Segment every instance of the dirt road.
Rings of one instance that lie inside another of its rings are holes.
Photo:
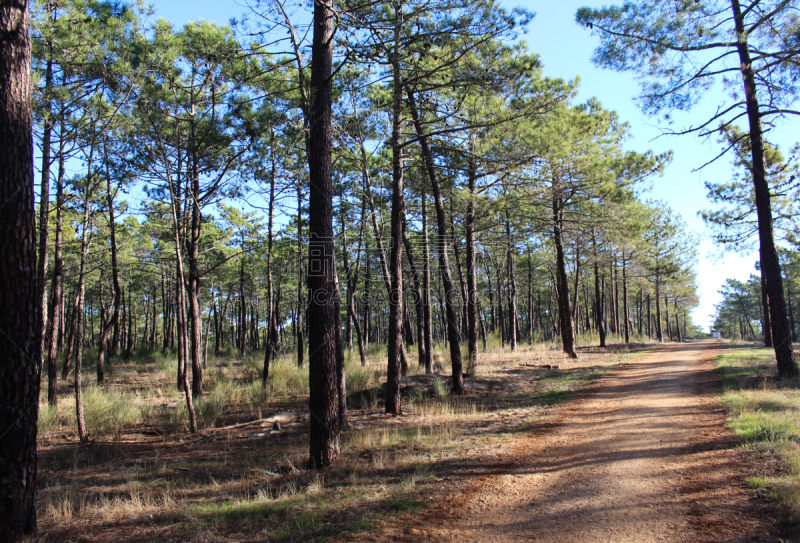
[[[392,535],[384,533],[390,540],[591,542],[676,541],[781,541],[769,535],[772,524],[763,510],[767,505],[742,483],[755,468],[752,455],[740,449],[724,426],[724,414],[714,400],[713,356],[717,343],[710,341],[666,346],[627,363],[562,408],[553,422],[517,440],[504,454],[505,460],[453,485],[430,509]]]

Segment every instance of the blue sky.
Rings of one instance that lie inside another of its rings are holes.
[[[695,171],[720,151],[715,139],[704,141],[694,136],[662,136],[656,119],[644,116],[632,100],[639,90],[629,74],[597,68],[591,61],[591,55],[598,40],[574,22],[575,11],[582,6],[599,7],[603,2],[584,0],[528,1],[503,3],[509,7],[520,6],[537,13],[523,38],[528,44],[529,50],[542,56],[545,76],[570,79],[580,76],[579,102],[596,96],[606,108],[616,110],[621,118],[630,124],[633,137],[627,147],[641,152],[649,148],[656,152],[673,151],[675,157],[662,178],[656,179],[649,197],[665,201],[680,214],[691,230],[700,236],[697,267],[700,304],[693,314],[694,322],[706,327],[710,325],[714,306],[721,298],[717,292],[727,277],[745,280],[755,271],[756,251],[746,255],[722,254],[710,240],[698,211],[711,206],[705,196],[703,181],[726,181],[730,176],[730,162],[726,157],[700,171]],[[191,5],[177,0],[155,0],[156,16],[164,17],[179,26],[188,21],[203,19],[225,25],[231,17],[238,17],[243,10],[234,0],[208,0],[204,3]],[[688,114],[673,115],[674,129],[708,117],[707,113],[727,98],[720,88],[708,94],[700,104]],[[770,138],[784,150],[795,143],[792,133],[797,127],[787,119]]]

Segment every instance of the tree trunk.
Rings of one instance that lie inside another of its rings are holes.
[[[623,332],[621,321],[620,309],[619,296],[619,268],[615,258],[614,265],[614,310],[615,323],[617,331],[617,334],[621,336]]]
[[[273,277],[272,273],[273,263],[273,245],[274,209],[276,174],[276,162],[274,152],[274,132],[272,132],[270,143],[271,161],[270,192],[268,206],[268,220],[267,275],[267,308],[268,330],[267,337],[265,343],[265,352],[262,375],[262,388],[266,389],[269,379],[269,372],[275,346],[274,342],[277,331],[277,316],[274,311],[274,304]]]
[[[528,303],[528,333],[529,337],[528,339],[529,345],[533,345],[534,341],[534,310],[532,288],[533,290],[532,281],[532,265],[530,251],[530,247],[528,247],[527,255],[528,265],[528,297],[527,295]]]
[[[174,187],[171,174],[168,170],[167,175],[170,197],[171,211],[173,226],[173,239],[176,251],[176,319],[178,331],[178,389],[184,392],[190,426],[190,433],[197,433],[197,425],[193,402],[193,396],[189,382],[187,363],[188,352],[187,329],[184,271],[182,251],[180,222],[178,214],[180,209],[179,194],[179,187]]]
[[[416,319],[418,360],[419,365],[422,366],[426,357],[425,352],[424,327],[424,313],[421,284],[420,283],[420,274],[415,262],[411,244],[405,232],[404,227],[404,244],[414,285]]]
[[[595,234],[592,230],[593,257],[594,259],[594,271],[596,318],[597,327],[600,340],[600,347],[606,347],[606,332],[604,324],[604,305],[601,298],[599,268]]]
[[[121,289],[119,281],[116,230],[114,207],[114,198],[116,191],[112,192],[111,188],[110,171],[107,153],[104,146],[104,158],[106,165],[106,201],[108,212],[112,273],[113,295],[110,318],[103,320],[97,362],[97,383],[101,385],[104,381],[105,352],[107,348],[109,333],[116,327],[119,317],[119,310],[121,303]]]
[[[507,249],[507,265],[509,292],[508,307],[508,336],[512,352],[516,352],[517,348],[517,307],[517,296],[514,264],[513,243],[508,210],[506,209],[505,213],[506,223]]]
[[[305,310],[305,305],[303,293],[304,271],[303,267],[302,248],[303,237],[302,232],[302,188],[298,182],[297,191],[297,225],[298,237],[297,244],[298,260],[297,264],[298,268],[297,298],[296,315],[296,359],[298,367],[303,367],[305,346],[303,326],[303,314]]]
[[[655,318],[656,332],[657,338],[660,343],[663,343],[663,334],[661,313],[660,298],[660,283],[657,277],[655,285],[656,314]]]
[[[422,287],[424,350],[425,354],[424,359],[421,363],[425,368],[425,372],[429,374],[433,371],[432,364],[433,327],[430,271],[430,257],[428,231],[427,216],[426,190],[423,188],[421,196],[421,205],[423,248],[423,278]]]
[[[673,340],[673,336],[671,326],[669,313],[668,308],[668,298],[665,293],[664,300],[665,304],[664,308],[665,312],[665,320],[667,327],[667,334],[671,342]]]
[[[402,82],[400,58],[400,52],[403,23],[403,2],[399,1],[394,4],[395,10],[394,46],[392,54],[393,90],[392,132],[391,137],[392,159],[392,192],[391,225],[390,270],[391,288],[389,293],[388,362],[385,412],[389,414],[398,415],[402,414],[400,387],[401,365],[403,346],[403,281],[402,248],[405,209],[403,193],[404,187],[402,144]]]
[[[497,305],[497,316],[500,340],[501,340],[501,348],[505,347],[507,335],[506,330],[503,305],[503,290],[500,266],[496,264],[496,283]]]
[[[796,327],[795,320],[792,308],[792,300],[791,281],[787,278],[787,300],[790,326],[791,330],[791,338],[793,342],[797,342]],[[684,323],[686,320],[684,318]]]
[[[245,292],[245,256],[244,239],[242,239],[242,257],[240,263],[240,270],[239,293],[240,302],[239,307],[239,344],[240,356],[244,359],[247,350],[248,334],[248,328]]]
[[[559,321],[561,330],[562,346],[563,352],[571,358],[578,358],[575,349],[575,341],[571,310],[570,309],[570,295],[566,269],[562,231],[563,218],[560,198],[554,195],[552,208],[553,214],[553,238],[556,249],[556,266]]]
[[[676,327],[675,327],[677,339],[679,343],[683,342],[680,325],[678,308],[677,299],[674,299],[674,307],[675,311],[674,311]]]
[[[466,301],[467,299],[467,288],[463,273],[463,268],[461,262],[459,244],[459,239],[455,229],[452,206],[451,204],[451,212],[450,221],[452,241],[456,266],[455,267],[458,272],[460,292],[461,292],[461,299],[460,326],[461,330],[460,337],[466,336],[467,326]]]
[[[364,311],[363,321],[364,319],[364,329],[363,340],[366,348],[368,348],[371,338],[371,330],[370,326],[371,314],[371,299],[372,295],[371,290],[371,281],[370,250],[369,244],[368,240],[366,244],[365,275]]]
[[[309,353],[310,462],[312,467],[318,469],[332,465],[340,455],[340,428],[338,408],[337,349],[341,332],[336,326],[334,297],[336,293],[333,235],[333,194],[331,161],[332,141],[332,76],[334,17],[333,0],[321,0],[314,3],[311,73],[312,98],[308,153],[309,171],[309,266],[307,284],[309,292],[308,319],[308,331],[315,347]]]
[[[622,257],[623,289],[623,307],[624,329],[624,336],[626,344],[630,343],[629,307],[628,302],[627,279],[627,274],[625,254],[623,250]]]
[[[40,375],[43,368],[45,340],[44,330],[47,325],[48,315],[48,304],[46,284],[47,280],[46,276],[48,261],[49,221],[49,204],[51,139],[53,124],[50,105],[48,102],[44,116],[44,120],[42,144],[41,179],[40,185],[38,255],[36,273],[36,295],[37,299],[36,314],[36,336],[41,343],[37,351],[37,361]],[[45,71],[45,96],[49,95],[52,84],[52,59],[48,58]]]
[[[452,280],[447,249],[447,233],[444,203],[436,173],[432,154],[418,114],[414,94],[411,90],[407,88],[408,101],[414,124],[420,143],[425,168],[433,191],[437,217],[438,235],[437,247],[439,254],[439,260],[445,300],[447,333],[450,349],[452,372],[452,391],[456,394],[464,394],[461,354],[457,326],[457,317],[454,304],[454,297]]]
[[[57,391],[58,382],[57,361],[57,355],[59,335],[58,326],[63,321],[64,289],[63,281],[64,267],[62,252],[63,248],[63,207],[64,203],[63,188],[65,170],[64,157],[64,140],[60,137],[59,148],[59,171],[57,180],[56,207],[56,225],[54,255],[54,263],[52,283],[52,291],[50,303],[47,338],[49,338],[48,353],[48,403],[52,406],[57,406]]]
[[[33,186],[34,180],[32,139],[30,43],[28,3],[16,0],[4,0],[0,6],[0,118],[0,200],[4,209],[0,215],[0,253],[3,263],[0,267],[1,300],[0,311],[0,402],[0,426],[3,432],[0,445],[0,540],[15,543],[29,537],[35,537],[37,526],[35,506],[37,463],[36,439],[40,385],[41,329],[37,329],[37,300],[35,240],[36,231]]]
[[[580,314],[579,311],[580,304],[579,303],[579,283],[581,267],[580,260],[580,240],[577,240],[575,244],[575,267],[574,290],[573,312],[572,317],[576,327],[576,334],[578,334],[580,330],[578,323]]]
[[[474,374],[478,365],[478,298],[475,241],[475,205],[477,170],[474,157],[470,153],[467,166],[467,175],[469,195],[466,204],[465,228],[466,246],[467,294],[465,301],[467,316],[467,327],[466,332],[468,347],[468,366]]]
[[[761,294],[762,316],[762,328],[764,336],[764,347],[773,347],[770,313],[765,279],[763,270],[762,268],[760,275]],[[789,302],[790,315],[791,313],[791,303]]]
[[[731,0],[738,42],[737,47],[742,75],[749,128],[752,157],[752,168],[760,245],[760,263],[766,286],[772,331],[772,338],[775,351],[779,377],[796,377],[800,372],[794,357],[793,348],[788,327],[778,255],[774,242],[773,227],[769,187],[766,178],[766,170],[764,160],[764,146],[754,69],[752,64],[744,26],[744,20],[738,0]]]

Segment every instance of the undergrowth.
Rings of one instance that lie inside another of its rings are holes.
[[[756,347],[737,347],[717,356],[721,403],[728,409],[728,425],[736,435],[743,439],[747,445],[766,455],[777,455],[786,463],[787,473],[779,475],[769,474],[749,478],[746,482],[751,488],[769,490],[769,494],[792,509],[795,522],[800,521],[800,379],[777,379],[774,350]]]
[[[438,344],[434,352],[435,374],[425,374],[409,348],[410,374],[402,381],[404,417],[384,416],[385,347],[376,346],[364,368],[357,354],[346,356],[347,391],[351,410],[350,426],[342,433],[340,459],[322,474],[307,469],[308,441],[308,366],[297,368],[293,353],[285,353],[272,363],[267,387],[261,385],[262,351],[241,356],[233,348],[209,358],[204,375],[204,392],[194,401],[201,434],[187,439],[187,414],[183,393],[175,389],[176,360],[173,353],[148,351],[116,364],[113,377],[105,387],[87,385],[84,390],[90,438],[98,440],[81,446],[75,438],[74,401],[70,387],[62,386],[58,408],[49,408],[43,394],[40,412],[40,435],[45,443],[39,501],[43,531],[53,540],[72,540],[77,526],[117,523],[124,526],[145,518],[147,527],[194,535],[217,531],[271,541],[329,540],[347,533],[371,529],[384,516],[416,511],[425,505],[426,486],[455,458],[490,440],[504,440],[537,424],[547,406],[564,400],[605,372],[623,357],[604,354],[604,359],[568,361],[553,344],[521,345],[516,353],[498,347],[482,352],[474,375],[466,379],[468,394],[452,396],[446,347]],[[560,365],[560,369],[534,369],[524,363]],[[142,435],[148,436],[148,446],[140,448]]]

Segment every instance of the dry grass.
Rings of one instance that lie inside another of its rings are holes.
[[[342,435],[342,455],[335,466],[319,473],[305,468],[308,446],[307,369],[297,370],[290,354],[274,363],[269,389],[262,390],[259,377],[260,352],[241,360],[234,357],[209,360],[204,397],[196,403],[202,430],[198,436],[187,436],[183,395],[174,389],[172,359],[154,355],[115,367],[111,385],[91,392],[98,416],[90,429],[94,442],[78,445],[74,430],[74,404],[65,385],[56,411],[42,408],[39,512],[44,541],[169,541],[210,540],[277,541],[324,540],[371,527],[384,515],[420,508],[429,484],[487,444],[528,428],[547,416],[548,406],[565,399],[631,354],[583,347],[580,360],[565,359],[555,345],[520,345],[516,353],[498,348],[482,352],[475,375],[466,380],[466,396],[449,396],[450,377],[442,370],[432,376],[420,373],[412,349],[408,352],[412,373],[403,380],[404,417],[384,415],[381,385],[386,376],[382,350],[376,348],[365,369],[350,355],[347,364],[350,427]],[[434,356],[443,365],[448,353],[440,348]],[[524,364],[557,365],[559,369],[545,369]],[[99,409],[114,404],[118,409]]]
[[[780,459],[780,469],[773,469],[775,462],[764,461],[765,473],[746,482],[753,488],[762,489],[794,511],[795,522],[800,521],[800,415],[800,381],[796,379],[776,380],[776,365],[774,351],[760,347],[744,347],[738,342],[717,358],[721,384],[720,400],[729,412],[729,425],[736,435],[740,436],[748,446],[754,448],[767,460],[774,457]]]

